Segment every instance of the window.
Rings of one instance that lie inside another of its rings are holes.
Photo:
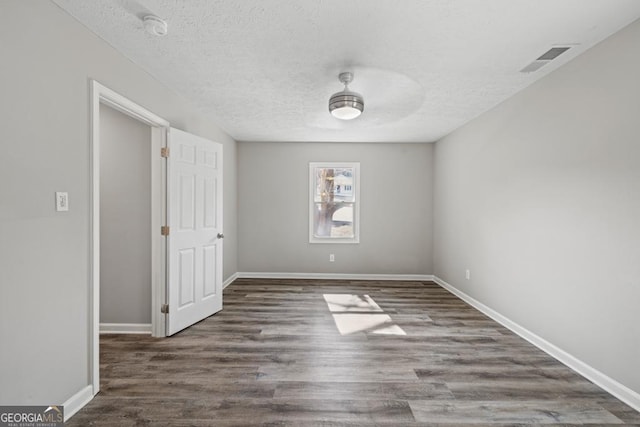
[[[309,226],[311,243],[359,243],[359,163],[318,163],[312,162],[309,166],[310,178],[310,211]]]

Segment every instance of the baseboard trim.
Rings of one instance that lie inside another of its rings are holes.
[[[232,283],[238,278],[239,278],[239,272],[238,274],[237,272],[233,274],[223,282],[223,289],[224,289]]]
[[[152,324],[143,324],[121,323],[100,323],[99,328],[100,334],[152,334]]]
[[[279,272],[238,272],[236,278],[269,279],[293,279],[344,280],[367,280],[410,281],[434,281],[434,275],[403,274],[354,274],[332,273],[301,273]]]
[[[63,403],[64,411],[64,422],[66,422],[75,414],[94,398],[92,385],[88,385],[79,391]]]
[[[554,358],[597,385],[614,396],[640,412],[640,394],[634,391],[558,347],[487,306],[438,277],[435,275],[433,281],[486,315],[507,328]]]

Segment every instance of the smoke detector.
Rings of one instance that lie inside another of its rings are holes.
[[[143,22],[145,30],[148,33],[155,36],[163,36],[167,34],[168,30],[168,26],[166,21],[154,15],[148,15],[143,18]]]

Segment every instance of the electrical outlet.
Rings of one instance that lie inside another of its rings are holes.
[[[465,275],[466,280],[470,280],[470,271],[471,270],[467,269],[466,268]]]
[[[66,192],[57,192],[55,193],[56,205],[56,211],[68,211],[69,209],[69,202],[68,193]]]
[[[329,256],[329,260],[330,262],[334,262],[335,260],[335,256],[334,254],[330,254]]]

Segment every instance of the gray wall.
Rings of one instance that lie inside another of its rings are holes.
[[[351,273],[386,274],[432,274],[432,240],[431,236],[432,196],[432,144],[352,144],[330,143],[254,143],[242,142],[238,144],[239,204],[239,271],[246,272]],[[309,244],[308,239],[309,203],[308,164],[312,161],[360,161],[361,228],[359,244]],[[329,263],[329,253],[335,253],[335,262]]]
[[[640,323],[638,319],[640,296],[640,109],[640,57],[638,48],[640,22],[636,22],[517,95],[437,143],[435,151],[435,174],[434,263],[437,276],[628,387],[640,393]],[[467,267],[471,270],[471,281],[464,280]]]
[[[126,323],[147,324],[151,323],[151,173],[151,127],[110,108],[102,105],[100,109],[100,303],[100,323]]]
[[[40,404],[44,402],[61,403],[89,384],[88,349],[89,251],[89,79],[93,78],[171,122],[174,126],[224,144],[225,261],[223,274],[228,277],[237,271],[235,142],[182,98],[159,83],[49,1],[38,0],[0,1],[0,16],[4,17],[0,31],[0,55],[3,65],[0,69],[0,118],[2,130],[0,164],[0,348],[0,404]],[[70,211],[57,213],[54,209],[54,191],[69,191]]]

